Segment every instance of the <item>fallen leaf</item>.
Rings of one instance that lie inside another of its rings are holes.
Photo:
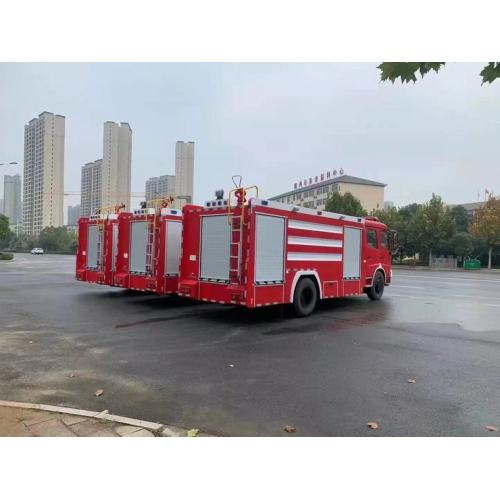
[[[486,426],[486,429],[492,432],[498,432],[499,430],[499,428],[493,425],[490,425]]]
[[[416,381],[415,379],[407,379],[407,383],[413,384],[417,382]]]
[[[99,389],[95,392],[95,396],[97,397],[101,396],[104,392],[103,389]]]
[[[200,430],[196,428],[192,428],[194,429],[190,429],[187,433],[187,436],[190,437],[196,437],[198,435],[199,431]]]
[[[368,422],[367,425],[370,429],[374,429],[374,430],[379,428],[379,426],[377,422]]]
[[[294,426],[288,425],[286,426],[285,426],[284,430],[288,433],[295,433],[297,429]]]

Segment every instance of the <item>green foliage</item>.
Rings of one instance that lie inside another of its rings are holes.
[[[42,230],[39,236],[38,241],[40,247],[47,251],[65,251],[69,249],[70,237],[65,227],[47,227]]]
[[[393,84],[399,77],[402,83],[406,83],[411,81],[415,82],[417,80],[416,73],[419,72],[422,78],[433,69],[436,73],[446,64],[443,62],[384,62],[377,67],[381,72],[381,80],[383,81],[390,80]]]
[[[29,251],[34,247],[38,246],[38,242],[36,237],[21,233],[20,235],[14,236],[11,240],[10,249],[23,252],[24,251]]]
[[[329,193],[325,207],[325,211],[348,215],[361,217],[367,215],[366,211],[363,208],[359,200],[350,193],[348,192],[342,194],[338,192]]]
[[[475,219],[471,227],[471,232],[486,243],[488,247],[488,268],[491,268],[493,248],[498,245],[500,245],[500,200],[490,196],[490,197],[483,207],[478,210],[476,214]]]
[[[464,231],[460,231],[455,234],[451,239],[449,243],[451,252],[455,255],[461,257],[465,257],[473,255],[474,247],[474,237],[470,234]]]
[[[14,255],[11,253],[4,253],[0,252],[0,260],[13,260]]]
[[[429,254],[429,263],[431,259],[433,250],[438,250],[448,240],[453,236],[456,230],[455,223],[449,213],[449,211],[444,205],[440,197],[433,194],[431,200],[418,208],[413,218],[411,219],[409,229],[409,237],[413,244]]]
[[[378,218],[382,222],[387,225],[389,229],[393,229],[399,232],[401,228],[402,217],[399,210],[395,207],[390,207],[383,210],[377,210],[373,211],[372,215]]]
[[[495,252],[495,246],[500,246],[500,200],[492,199],[488,201],[483,209],[479,210],[473,221],[463,206],[455,206],[449,209],[443,204],[440,197],[434,195],[430,201],[422,205],[416,203],[399,208],[392,207],[384,210],[378,210],[372,213],[391,228],[397,230],[400,255],[401,262],[410,262],[415,254],[431,256],[433,254],[480,258],[483,264],[494,262],[500,263],[500,252]]]
[[[487,66],[486,65],[480,73],[480,75],[483,79],[482,83],[492,83],[496,79],[500,77],[500,62],[490,62]]]
[[[415,74],[420,73],[422,78],[432,70],[437,73],[447,63],[441,62],[383,62],[377,67],[381,72],[381,80],[384,81],[390,80],[393,84],[399,78],[402,83],[416,82],[417,78]],[[482,80],[482,84],[487,83],[491,83],[500,77],[500,62],[489,62],[480,73]]]
[[[4,243],[1,246],[2,248],[5,244],[5,242],[9,241],[12,235],[12,234],[9,227],[9,218],[2,214],[0,214],[0,243]]]
[[[497,199],[490,197],[483,207],[478,210],[474,221],[471,227],[471,230],[473,234],[482,239],[490,246],[500,245],[500,199]]]
[[[470,216],[464,207],[460,205],[456,205],[451,208],[449,212],[451,216],[455,223],[457,230],[464,232],[468,231],[470,225],[472,221]]]
[[[26,252],[35,247],[40,247],[49,252],[76,253],[78,242],[77,234],[67,231],[66,227],[48,227],[43,230],[38,237],[22,234],[15,236],[11,239],[9,248],[16,251]]]

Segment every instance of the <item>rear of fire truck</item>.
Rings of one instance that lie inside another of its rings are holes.
[[[119,219],[118,230],[119,235],[116,280],[117,286],[140,291],[164,294],[177,292],[178,281],[182,212],[177,209],[170,208],[173,198],[153,200],[140,209],[136,210],[132,213],[122,214]]]
[[[99,209],[96,214],[89,217],[82,217],[79,221],[78,244],[76,263],[76,280],[106,285],[113,285],[117,253],[118,237],[118,216],[124,206],[116,206],[107,208]]]

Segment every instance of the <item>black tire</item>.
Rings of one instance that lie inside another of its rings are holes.
[[[368,297],[372,300],[380,300],[382,297],[384,292],[385,280],[383,273],[381,271],[377,271],[375,274],[372,285],[367,291]]]
[[[300,280],[295,288],[293,304],[296,315],[300,317],[305,317],[310,315],[315,309],[318,297],[318,293],[315,285],[312,279],[306,277],[301,279]]]

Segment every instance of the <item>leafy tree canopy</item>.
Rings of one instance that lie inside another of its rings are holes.
[[[432,257],[432,251],[440,248],[448,240],[453,236],[456,230],[455,224],[447,209],[439,196],[433,194],[431,200],[417,209],[415,216],[411,219],[408,230],[410,241],[415,245],[428,252],[430,261]]]
[[[359,217],[367,216],[367,212],[363,208],[359,200],[350,193],[348,192],[342,194],[338,192],[334,192],[329,195],[326,203],[325,210],[331,212]]]
[[[484,240],[488,245],[492,247],[500,244],[500,199],[497,199],[491,196],[487,201],[484,206],[477,211],[474,222],[471,227],[471,232],[478,237]]]
[[[10,240],[11,234],[12,234],[9,227],[9,218],[2,214],[0,214],[0,242],[2,242]]]
[[[467,211],[464,207],[460,205],[456,205],[451,208],[449,213],[455,222],[458,231],[467,231],[471,223],[471,217]]]
[[[399,78],[402,83],[417,82],[417,72],[422,78],[431,71],[439,72],[445,66],[446,62],[383,62],[377,67],[381,72],[381,80],[384,81],[390,80],[393,84]],[[480,73],[482,80],[482,84],[487,83],[491,83],[498,78],[500,78],[500,62],[489,62]]]

